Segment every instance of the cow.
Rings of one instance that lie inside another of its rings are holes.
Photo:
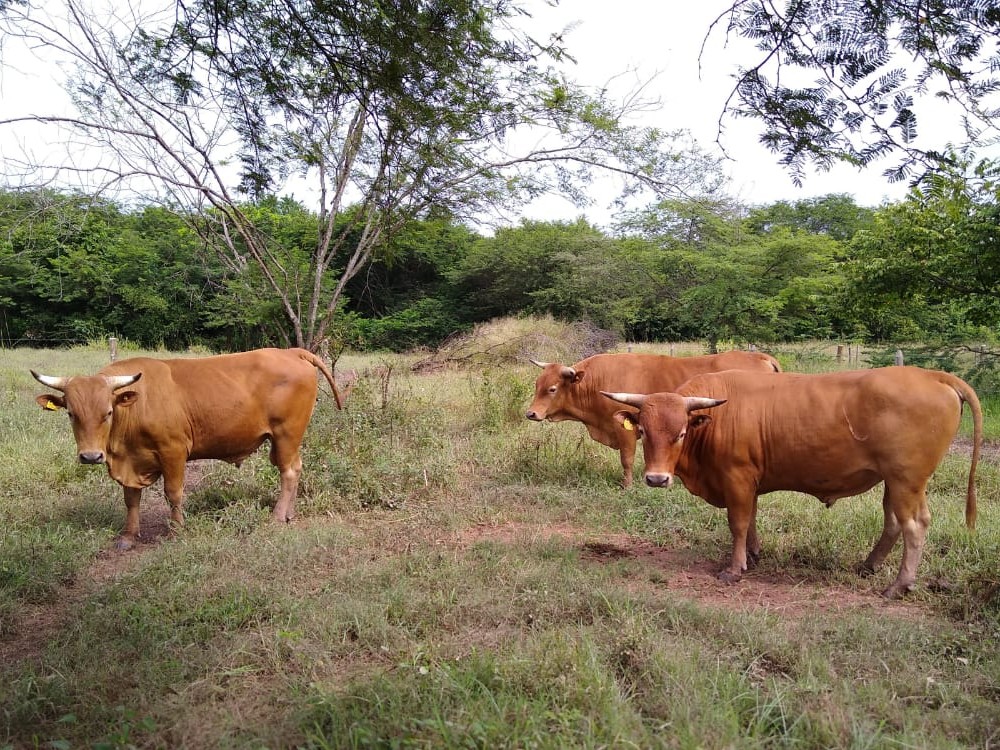
[[[200,358],[157,359],[141,357],[116,361],[93,375],[58,377],[31,372],[35,379],[63,395],[43,394],[35,399],[44,410],[67,410],[81,464],[106,464],[109,475],[124,488],[126,523],[114,546],[121,552],[132,548],[140,536],[139,507],[142,490],[162,476],[174,526],[183,526],[184,480],[187,460],[219,459],[238,465],[266,440],[270,441],[270,461],[280,472],[280,493],[273,511],[274,521],[292,521],[302,463],[299,448],[317,400],[317,368],[331,386],[338,409],[343,405],[332,372],[320,358],[305,349],[270,349]]]
[[[620,407],[599,396],[601,390],[647,393],[672,390],[696,374],[732,369],[758,370],[764,372],[781,372],[781,367],[772,356],[757,352],[730,351],[713,355],[681,357],[642,353],[598,354],[582,360],[572,366],[528,360],[543,370],[535,382],[535,396],[526,413],[527,419],[534,421],[579,421],[585,425],[592,440],[619,451],[623,472],[622,487],[627,488],[631,485],[636,447],[635,433],[624,432],[617,427],[613,415]]]
[[[905,549],[897,578],[882,594],[893,599],[913,588],[930,518],[926,497],[927,482],[949,448],[960,422],[963,404],[969,404],[973,419],[973,448],[966,495],[966,524],[973,530],[976,516],[975,476],[983,430],[981,406],[973,388],[950,373],[903,366],[822,374],[772,374],[733,371],[697,376],[673,391],[650,394],[603,392],[607,400],[639,409],[618,411],[614,416],[620,430],[629,434],[641,433],[647,486],[668,488],[676,475],[691,493],[726,511],[733,541],[730,563],[717,576],[724,582],[737,583],[748,566],[758,561],[761,547],[755,526],[759,495],[781,490],[809,493],[829,507],[838,499],[860,494],[883,482],[884,531],[858,572],[873,574],[902,535]]]

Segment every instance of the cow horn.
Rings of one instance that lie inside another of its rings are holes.
[[[627,405],[633,406],[640,409],[646,401],[646,394],[624,393],[619,393],[600,391],[601,394],[611,399]]]
[[[560,373],[563,378],[570,379],[576,377],[576,372],[574,368],[566,366],[563,366]]]
[[[30,371],[33,377],[41,383],[49,387],[60,391],[64,391],[69,378],[63,377],[50,376],[38,373],[31,369]]]
[[[549,363],[540,361],[538,361],[529,358],[529,360],[528,361],[537,366],[540,368],[543,368],[547,367]]]
[[[142,375],[141,372],[134,375],[105,376],[105,379],[113,391],[125,387],[134,383],[140,379]]]
[[[716,399],[704,397],[684,397],[684,403],[688,412],[700,409],[706,409],[721,405],[727,401],[724,399]]]

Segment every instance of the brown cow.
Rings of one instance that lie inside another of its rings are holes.
[[[645,393],[672,390],[696,374],[734,369],[781,372],[780,364],[770,355],[756,352],[730,351],[721,354],[687,357],[678,357],[641,353],[599,354],[580,361],[570,367],[556,363],[530,362],[544,369],[535,384],[535,396],[525,416],[531,421],[579,421],[585,425],[591,438],[604,445],[619,451],[623,474],[622,487],[631,486],[636,443],[635,433],[619,430],[613,414],[621,408],[600,396],[600,390]]]
[[[303,349],[263,349],[248,352],[193,359],[167,359],[135,358],[115,362],[92,376],[56,377],[30,372],[40,382],[63,393],[63,397],[45,393],[35,400],[48,410],[66,409],[71,421],[81,464],[107,464],[109,475],[125,489],[126,525],[115,545],[120,550],[130,549],[139,537],[139,505],[142,490],[162,476],[173,523],[183,525],[185,462],[196,459],[219,459],[238,465],[266,440],[270,441],[270,461],[280,471],[280,494],[272,514],[276,521],[291,521],[302,467],[300,445],[314,408],[318,390],[316,367],[322,372],[333,390],[338,409],[343,406],[332,373],[320,358]]]
[[[882,594],[891,599],[913,588],[930,518],[926,497],[926,484],[944,456],[959,425],[963,403],[969,404],[973,415],[974,439],[966,502],[966,523],[973,529],[976,515],[975,474],[982,438],[982,413],[977,395],[969,385],[951,374],[912,367],[890,367],[881,369],[810,375],[784,373],[770,376],[734,371],[695,377],[670,394],[603,393],[611,400],[639,408],[638,414],[621,410],[615,415],[622,431],[642,433],[646,484],[657,487],[670,486],[675,474],[690,492],[727,511],[733,542],[731,562],[718,576],[725,582],[737,582],[750,563],[759,559],[760,547],[755,522],[759,495],[784,489],[814,495],[829,507],[839,498],[857,495],[884,481],[884,529],[860,570],[873,573],[903,534],[904,552],[898,577]],[[711,408],[711,416],[698,412]]]

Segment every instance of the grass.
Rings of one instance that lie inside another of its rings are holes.
[[[530,424],[522,416],[536,372],[531,365],[409,372],[414,357],[346,356],[337,364],[362,376],[342,413],[322,394],[306,440],[298,523],[279,529],[268,522],[278,480],[262,449],[240,468],[211,463],[189,498],[187,526],[176,535],[121,557],[108,551],[124,517],[120,490],[100,468],[76,465],[66,417],[42,412],[32,400],[42,389],[26,374],[29,367],[60,373],[95,370],[107,355],[98,347],[62,352],[4,351],[0,360],[0,447],[7,458],[0,470],[0,747],[404,748],[721,747],[984,747],[1000,738],[1000,579],[1000,468],[993,453],[979,467],[980,524],[972,536],[962,522],[968,450],[950,453],[931,482],[932,524],[915,592],[902,604],[886,605],[876,594],[896,574],[898,548],[874,580],[852,574],[882,526],[879,492],[840,501],[830,510],[803,494],[775,493],[761,499],[762,564],[735,588],[715,586],[710,574],[730,546],[725,514],[680,489],[618,488],[618,455],[588,439],[581,424]],[[586,541],[656,550],[659,562],[635,554],[599,559],[587,552]],[[995,401],[984,398],[991,438],[997,439]],[[143,498],[144,509],[165,508],[157,487]]]

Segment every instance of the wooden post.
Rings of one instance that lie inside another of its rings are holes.
[[[756,352],[757,348],[755,344],[751,343],[748,348],[750,352]]]
[[[109,345],[110,359],[111,362],[115,362],[117,358],[118,350],[117,352],[118,345],[118,341],[116,337],[109,337],[108,341]]]
[[[675,346],[672,342],[669,348],[669,355],[671,356],[675,356]]]
[[[844,345],[837,345],[836,352],[836,361],[839,363],[843,361],[844,349]]]
[[[894,361],[896,366],[902,366],[904,363],[904,356],[901,350],[897,349],[895,353]]]

